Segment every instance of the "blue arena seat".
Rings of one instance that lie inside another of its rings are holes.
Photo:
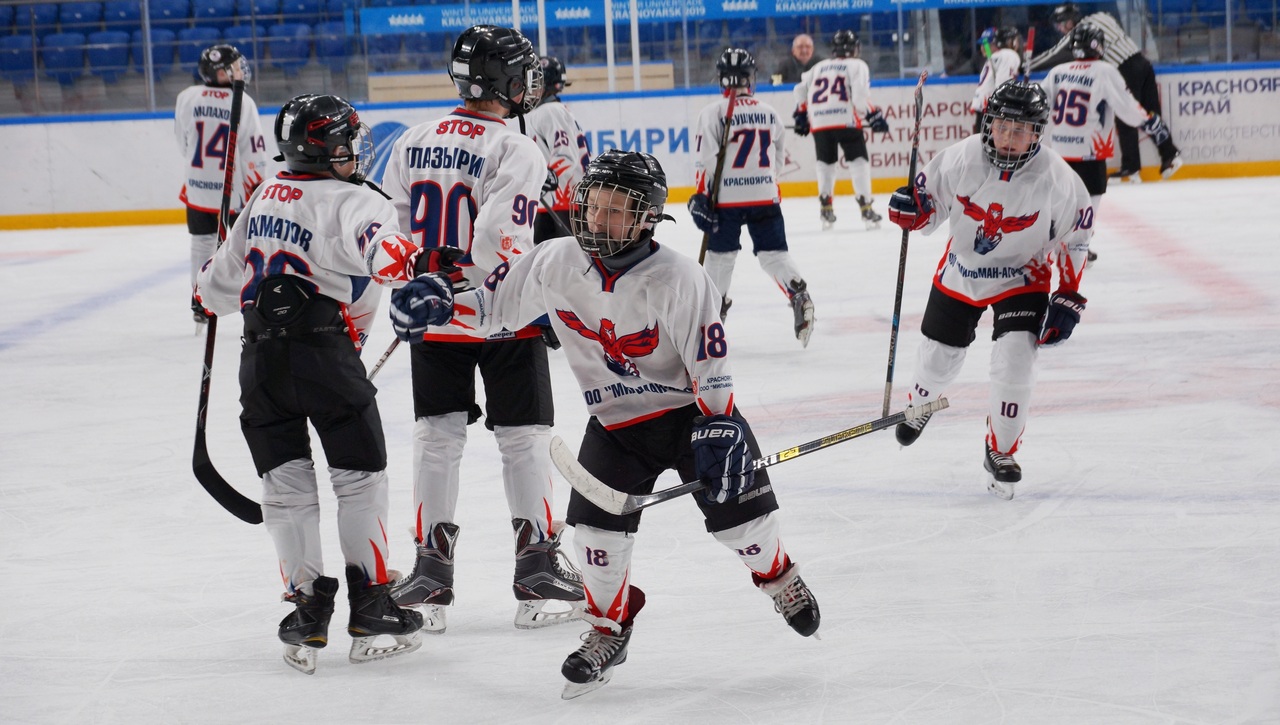
[[[63,86],[71,86],[85,71],[85,52],[86,38],[84,33],[56,33],[45,36],[41,45],[40,57],[47,75],[55,79]]]
[[[59,7],[59,22],[62,32],[79,32],[87,34],[101,29],[101,25],[103,17],[103,5],[98,2],[64,2]]]
[[[158,79],[172,69],[175,55],[176,33],[172,30],[165,28],[153,28],[151,32],[151,55],[154,76]],[[145,48],[143,30],[136,30],[131,35],[132,56],[138,72],[144,72],[145,64]]]
[[[31,34],[18,34],[14,35],[0,36],[0,76],[19,86],[27,84],[34,79],[36,63],[35,45]]]
[[[344,74],[349,52],[349,41],[346,31],[344,22],[339,19],[318,24],[314,28],[314,38],[317,60],[330,69],[333,74]]]
[[[401,35],[393,34],[391,35],[368,35],[362,36],[365,46],[369,70],[373,72],[387,72],[395,66],[399,58],[402,39]]]
[[[286,24],[314,24],[322,20],[322,0],[282,0],[280,4],[281,21]]]
[[[236,0],[199,0],[191,5],[192,19],[196,26],[202,26],[221,30],[231,26],[235,20],[236,10]]]
[[[168,29],[175,32],[182,27],[190,26],[191,8],[190,0],[149,0],[149,14],[152,29],[161,28]]]
[[[108,0],[103,4],[104,10],[103,18],[105,30],[117,30],[130,33],[141,28],[141,0]]]
[[[197,27],[180,29],[177,34],[177,44],[178,62],[181,69],[197,78],[197,67],[199,59],[205,49],[217,43],[221,39],[218,29],[211,27],[199,26]]]
[[[0,35],[6,35],[11,34],[13,22],[15,14],[15,8],[11,5],[0,5]]]
[[[283,23],[269,28],[267,45],[272,65],[284,71],[286,76],[296,75],[309,59],[311,51],[311,29],[309,25],[298,23]]]
[[[404,49],[409,61],[422,70],[444,66],[452,50],[451,38],[446,34],[438,32],[430,33],[414,33],[406,34],[404,38]]]
[[[26,5],[18,5],[15,11],[14,26],[17,33],[30,35],[34,33],[37,38],[42,38],[57,31],[58,4],[54,3],[37,3]]]
[[[256,24],[264,26],[280,22],[280,0],[235,0],[236,14],[240,22],[247,25]]]
[[[118,30],[106,30],[90,33],[86,39],[87,44],[86,53],[90,72],[102,78],[105,83],[115,83],[128,70],[130,33]]]
[[[267,34],[265,26],[261,25],[256,26],[250,25],[235,25],[223,31],[223,40],[237,48],[246,59],[252,61],[262,56]]]

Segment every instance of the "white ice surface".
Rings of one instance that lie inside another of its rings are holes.
[[[194,481],[190,462],[204,336],[195,337],[187,305],[187,238],[183,226],[0,232],[0,722],[9,723],[1074,723],[1280,723],[1280,392],[1279,178],[1161,182],[1110,189],[1094,244],[1101,257],[1082,283],[1089,307],[1069,344],[1042,352],[1016,499],[1006,503],[986,493],[981,462],[990,342],[988,314],[950,402],[913,448],[899,449],[890,432],[868,436],[772,469],[788,547],[822,605],[822,640],[800,638],[787,628],[735,558],[706,534],[694,505],[675,500],[645,513],[632,573],[650,600],[637,622],[628,661],[605,688],[573,702],[560,701],[562,659],[578,645],[579,624],[527,632],[513,629],[511,533],[492,435],[474,425],[463,470],[456,590],[448,633],[403,658],[357,666],[348,663],[343,602],[313,678],[286,667],[274,632],[285,607],[270,538],[221,510]],[[837,198],[838,226],[820,233],[815,198],[785,202],[792,251],[811,288],[819,321],[807,351],[792,338],[790,310],[748,253],[739,257],[729,323],[740,406],[769,452],[880,416],[901,232],[892,227],[864,232],[851,196]],[[409,356],[400,349],[377,379],[390,456],[392,566],[411,565]],[[261,495],[237,423],[237,323],[228,319],[218,340],[209,423],[209,452],[221,473],[256,500]],[[893,400],[900,407],[913,366],[928,283],[946,239],[912,235]],[[586,415],[563,358],[552,354],[559,434],[576,450]],[[699,235],[678,207],[659,239],[695,256]],[[342,575],[330,494],[322,495],[329,573]],[[383,319],[364,356],[371,366],[391,340]],[[568,488],[557,480],[557,513],[563,513]]]

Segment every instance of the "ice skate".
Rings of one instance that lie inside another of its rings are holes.
[[[797,339],[802,343],[802,347],[807,347],[815,322],[814,306],[807,290],[807,283],[803,280],[792,280],[790,285],[792,294],[790,300],[794,318],[794,330]]]
[[[882,217],[872,209],[872,201],[871,197],[860,196],[856,198],[860,208],[862,218],[867,230],[874,230],[880,228]]]
[[[727,318],[727,314],[733,303],[733,299],[723,296],[720,311],[720,318],[723,324]]]
[[[781,575],[771,580],[764,580],[753,572],[753,579],[758,587],[773,599],[776,611],[782,614],[788,625],[800,635],[807,637],[816,635],[821,619],[818,605],[810,590],[800,577],[798,565],[792,563]]]
[[[988,491],[994,495],[1005,500],[1010,500],[1014,497],[1015,489],[1015,484],[1021,480],[1021,468],[1011,455],[1004,454],[994,451],[987,445],[985,449],[984,466],[986,470],[990,475],[988,483]]]
[[[424,616],[423,631],[430,634],[443,634],[447,625],[446,608],[454,599],[453,587],[454,557],[456,542],[461,529],[455,524],[444,522],[432,526],[425,542],[417,541],[414,569],[406,576],[391,583],[391,595],[397,605],[404,607],[414,607]]]
[[[933,414],[929,414],[900,423],[895,428],[895,436],[899,444],[904,447],[912,445],[920,436],[925,426]]]
[[[836,222],[836,218],[833,208],[833,196],[820,196],[819,199],[821,207],[820,213],[822,224],[822,228],[824,231],[832,228]]]
[[[518,629],[534,629],[567,622],[582,617],[585,597],[581,574],[559,547],[560,534],[563,529],[563,522],[553,522],[553,534],[541,542],[532,542],[536,529],[532,523],[524,519],[512,519],[516,534],[517,548],[513,590],[518,603],[514,624]]]
[[[1109,178],[1114,180],[1118,183],[1126,183],[1141,184],[1140,169],[1122,169],[1110,175]]]
[[[621,624],[608,619],[591,610],[583,615],[583,619],[592,624],[593,628],[582,635],[583,644],[566,658],[562,666],[562,675],[568,680],[562,692],[562,699],[574,699],[600,688],[611,680],[613,668],[625,662],[635,617],[643,606],[645,601],[643,592],[632,585],[629,591],[629,617]]]
[[[1168,179],[1174,175],[1183,165],[1180,152],[1175,152],[1172,156],[1166,159],[1162,159],[1161,166],[1161,175],[1163,179]]]
[[[328,626],[334,610],[334,599],[339,587],[338,579],[322,576],[313,581],[313,593],[309,595],[302,591],[295,591],[292,595],[286,594],[282,600],[295,604],[295,609],[280,622],[278,636],[285,645],[284,660],[290,666],[306,674],[314,674],[317,660],[317,651],[327,645]]]
[[[347,566],[346,574],[351,609],[348,630],[353,639],[349,660],[357,664],[408,653],[421,647],[423,618],[420,613],[397,605],[392,598],[389,584],[368,584],[363,571],[357,566]],[[377,645],[376,640],[382,635],[390,636],[395,643],[387,645]]]

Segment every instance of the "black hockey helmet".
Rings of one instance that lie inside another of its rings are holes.
[[[540,63],[529,40],[517,30],[491,25],[476,25],[465,30],[456,40],[451,56],[450,73],[461,97],[470,100],[499,100],[504,107],[515,113],[524,113],[536,106],[541,97],[542,75]],[[523,98],[519,101],[513,100],[522,94]]]
[[[1041,136],[1050,114],[1050,107],[1046,94],[1038,84],[1015,80],[1008,80],[998,87],[988,99],[982,126],[982,140],[987,157],[993,165],[1002,170],[1013,171],[1022,167],[1038,152]],[[993,140],[992,125],[997,118],[1020,123],[1023,127],[1023,132],[1032,134],[1033,138],[1027,150],[1019,154],[1009,155],[1000,151]]]
[[[1020,32],[1016,27],[1010,26],[1003,26],[998,29],[994,36],[994,45],[1000,48],[1019,49],[1022,44],[1022,38]]]
[[[1052,21],[1055,25],[1069,22],[1078,23],[1081,17],[1081,11],[1077,4],[1069,2],[1056,6],[1051,17]]]
[[[564,63],[558,58],[554,56],[544,56],[539,59],[542,75],[542,85],[544,94],[555,96],[560,94],[571,82],[566,80],[566,69]]]
[[[614,257],[632,247],[646,242],[652,237],[654,225],[665,217],[663,213],[668,193],[665,173],[654,156],[641,152],[626,152],[611,148],[592,159],[576,189],[570,211],[570,219],[572,231],[580,246],[588,255],[598,258]]]
[[[229,44],[218,44],[208,47],[202,52],[198,62],[197,70],[202,81],[207,85],[229,87],[230,83],[220,83],[218,77],[218,71],[222,70],[227,72],[229,78],[233,68],[237,62],[242,60],[243,56],[237,48]],[[241,62],[246,82],[249,78],[250,71],[247,62]]]
[[[860,40],[858,36],[854,31],[846,29],[841,29],[834,34],[831,45],[833,55],[837,57],[853,57],[858,55],[860,48]]]
[[[1075,27],[1071,32],[1071,48],[1073,56],[1078,59],[1097,59],[1102,58],[1105,50],[1105,34],[1101,28],[1090,24],[1083,24]]]
[[[740,88],[753,88],[756,70],[756,61],[749,51],[741,48],[726,48],[717,60],[716,67],[721,89]]]
[[[333,165],[356,161],[356,167],[353,173],[343,178],[354,183],[362,183],[374,160],[374,151],[368,127],[361,122],[355,109],[345,100],[338,96],[304,94],[291,99],[282,106],[277,116],[274,127],[275,138],[281,155],[275,160],[285,162],[288,169],[295,172],[328,173],[333,172]]]

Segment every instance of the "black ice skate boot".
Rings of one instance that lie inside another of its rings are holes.
[[[879,229],[883,217],[873,210],[872,205],[872,198],[868,196],[858,196],[857,200],[866,229],[870,230]]]
[[[930,413],[898,424],[895,428],[895,437],[901,446],[910,446],[919,438],[925,426],[933,414]]]
[[[398,606],[391,597],[389,584],[370,584],[361,568],[353,565],[347,565],[346,572],[350,610],[348,633],[354,638],[349,658],[352,663],[361,663],[411,652],[421,647],[422,615],[416,611]],[[394,644],[383,646],[376,645],[375,640],[381,635],[388,635],[395,640]]]
[[[1014,485],[1021,480],[1021,468],[1011,455],[1000,453],[992,450],[989,445],[985,445],[984,467],[991,477],[988,483],[988,491],[1004,500],[1011,500],[1014,495]]]
[[[327,646],[328,627],[334,608],[334,599],[339,587],[338,579],[322,576],[312,582],[313,592],[309,595],[302,591],[296,591],[291,595],[286,594],[282,600],[295,604],[295,609],[280,622],[278,636],[285,645],[284,660],[292,667],[306,674],[314,674],[316,666],[316,651]]]
[[[820,215],[822,223],[822,228],[824,231],[833,227],[836,221],[836,217],[834,213],[832,196],[819,196],[820,206]]]
[[[772,598],[775,604],[775,610],[781,613],[789,626],[795,631],[805,637],[815,635],[819,627],[821,618],[818,605],[810,590],[800,577],[798,565],[790,563],[780,576],[767,581],[753,572],[753,580],[758,587]]]
[[[428,532],[426,542],[417,541],[415,564],[409,574],[391,584],[391,594],[397,604],[404,607],[419,607],[424,620],[423,632],[441,635],[447,627],[445,607],[453,602],[454,554],[460,528],[452,523],[444,522],[433,525]]]
[[[600,688],[611,680],[613,667],[626,661],[628,646],[635,618],[645,603],[645,594],[635,586],[631,586],[628,593],[629,611],[627,619],[622,624],[608,619],[593,610],[588,610],[582,617],[594,627],[582,635],[583,644],[566,658],[562,666],[562,675],[568,680],[562,693],[562,699],[572,699]]]
[[[732,299],[725,296],[723,296],[720,311],[720,318],[723,324],[727,318],[727,314],[733,303]]]
[[[516,537],[516,556],[513,591],[519,602],[514,623],[518,629],[532,629],[565,622],[581,617],[585,597],[581,574],[559,547],[559,540],[564,524],[554,521],[552,535],[540,542],[532,542],[536,529],[533,523],[524,519],[512,519]],[[551,601],[573,603],[549,612],[544,608]]]
[[[790,302],[793,312],[795,336],[802,343],[802,347],[806,347],[813,330],[815,319],[814,306],[810,295],[807,290],[807,283],[803,280],[792,280],[789,285],[791,294]]]

